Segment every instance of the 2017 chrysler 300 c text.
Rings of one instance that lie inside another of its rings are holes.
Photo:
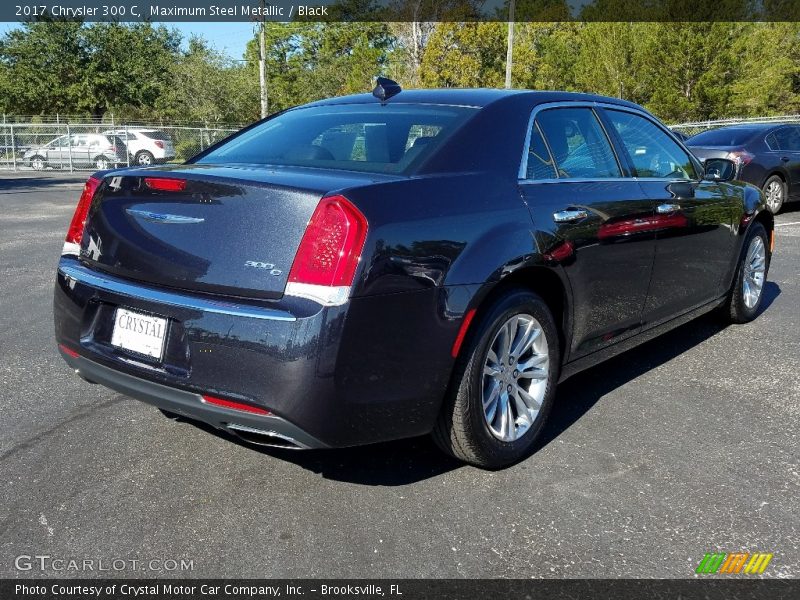
[[[773,220],[757,187],[729,182],[736,165],[722,158],[700,163],[669,130],[639,106],[615,99],[569,93],[497,90],[402,90],[392,81],[380,79],[374,93],[324,100],[274,115],[209,148],[185,164],[98,172],[87,181],[69,229],[55,284],[55,334],[62,356],[82,377],[157,406],[165,412],[203,421],[251,442],[290,448],[325,448],[364,444],[431,433],[445,452],[487,469],[511,464],[530,452],[553,404],[557,383],[570,375],[714,308],[737,324],[751,320],[759,310],[772,250]]]

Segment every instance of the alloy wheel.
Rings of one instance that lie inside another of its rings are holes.
[[[780,181],[772,180],[768,185],[765,191],[766,200],[770,210],[774,213],[781,208],[783,202],[784,186]]]
[[[105,158],[101,157],[96,160],[96,165],[97,169],[102,170],[108,169],[110,164],[109,160]]]
[[[146,166],[151,165],[153,161],[151,156],[150,155],[146,153],[141,153],[143,154],[138,155],[137,160],[138,164],[141,165]]]
[[[765,279],[766,267],[766,251],[763,239],[759,236],[754,236],[749,246],[744,263],[744,271],[742,281],[742,290],[744,303],[748,309],[753,309],[758,303],[762,292]]]
[[[539,414],[547,388],[549,371],[549,358],[548,345],[542,326],[532,315],[518,314],[509,318],[500,328],[489,346],[483,369],[482,394],[484,418],[492,434],[501,441],[512,442],[522,437],[532,426]]]
[[[45,164],[44,160],[38,157],[32,160],[31,164],[33,169],[36,170],[44,170],[45,166]]]

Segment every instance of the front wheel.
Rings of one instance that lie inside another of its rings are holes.
[[[43,156],[34,156],[31,160],[31,165],[34,170],[40,171],[46,169],[46,162]]]
[[[556,326],[549,308],[539,296],[527,290],[514,290],[499,298],[474,325],[456,363],[453,381],[433,433],[434,440],[446,452],[459,459],[482,468],[495,469],[515,463],[529,454],[541,432],[553,402],[560,365],[559,341]]]
[[[754,221],[750,226],[745,242],[743,254],[738,264],[733,284],[724,308],[724,315],[731,323],[745,323],[754,319],[761,305],[769,264],[768,235],[762,224]]]

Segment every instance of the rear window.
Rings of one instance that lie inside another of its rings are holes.
[[[319,106],[292,110],[277,116],[233,138],[195,162],[203,164],[227,164],[231,163],[303,166],[381,173],[398,173],[406,171],[411,164],[431,154],[445,138],[477,110],[473,108],[442,106],[393,104],[384,106],[376,103],[372,105]]]
[[[689,138],[684,143],[690,146],[733,146],[742,145],[757,133],[758,129],[749,128],[723,129],[705,131]]]
[[[171,136],[167,133],[159,130],[152,131],[139,131],[140,134],[151,139],[156,140],[167,141],[171,140]]]

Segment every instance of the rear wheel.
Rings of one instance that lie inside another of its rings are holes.
[[[136,154],[135,159],[135,163],[142,166],[147,166],[151,165],[155,163],[154,155],[148,151],[141,151]]]
[[[106,157],[101,155],[95,158],[95,167],[99,170],[104,170],[109,169],[112,165],[111,161]]]
[[[761,223],[755,222],[750,226],[744,246],[744,250],[738,266],[731,291],[724,309],[725,318],[734,323],[745,323],[751,321],[756,315],[761,305],[763,298],[763,292],[769,265],[768,239],[766,230]]]
[[[767,179],[762,189],[765,194],[767,206],[772,214],[777,214],[781,209],[786,198],[787,193],[786,189],[786,185],[782,179],[777,175],[773,175]]]
[[[506,294],[491,306],[474,328],[459,356],[450,390],[433,433],[434,439],[443,450],[459,459],[483,468],[499,468],[517,462],[531,451],[542,429],[553,402],[560,364],[559,342],[555,322],[547,305],[537,294],[524,290],[516,290]]]

